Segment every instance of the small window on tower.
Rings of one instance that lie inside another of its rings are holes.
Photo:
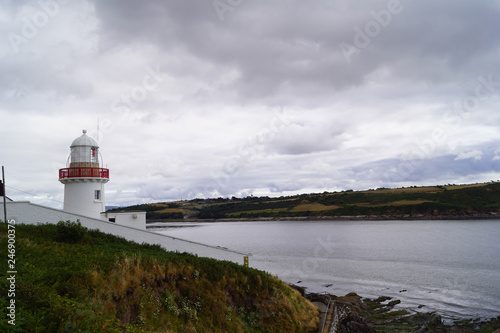
[[[95,190],[95,200],[101,200],[101,191],[99,190]]]

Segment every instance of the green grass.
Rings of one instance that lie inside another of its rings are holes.
[[[267,332],[279,331],[283,328],[290,332],[313,332],[318,322],[317,309],[297,292],[275,277],[263,272],[228,262],[196,257],[189,254],[163,251],[158,245],[139,244],[95,230],[89,230],[74,222],[61,222],[56,225],[16,225],[16,326],[8,325],[4,319],[0,323],[0,331],[5,332],[235,332]],[[6,319],[7,293],[8,285],[6,280],[7,260],[3,260],[0,269],[1,316]],[[0,224],[0,248],[7,249],[7,228],[5,224]]]

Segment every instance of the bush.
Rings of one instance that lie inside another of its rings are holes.
[[[56,226],[55,240],[60,242],[71,243],[76,243],[81,241],[85,236],[88,230],[82,226],[79,220],[72,222],[68,220],[66,221],[59,221]]]

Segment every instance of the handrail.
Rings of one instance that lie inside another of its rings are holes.
[[[103,168],[79,167],[74,167],[72,168],[64,168],[59,170],[59,179],[70,178],[109,178],[109,169]]]
[[[330,309],[332,302],[331,298],[328,299],[328,305],[327,303],[325,314],[320,324],[319,331],[321,333],[323,333],[325,329],[327,322]]]

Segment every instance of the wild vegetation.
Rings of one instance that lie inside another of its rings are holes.
[[[500,211],[500,183],[496,182],[465,185],[447,185],[390,189],[382,188],[363,191],[354,191],[328,192],[313,194],[305,194],[278,198],[262,197],[199,199],[175,202],[147,204],[121,208],[121,210],[147,210],[147,220],[174,220],[190,218],[203,219],[239,219],[303,217],[318,218],[326,216],[332,218],[355,216],[388,218],[392,217],[403,218],[428,218],[434,216],[441,218],[452,218],[486,216],[495,217]]]
[[[56,224],[34,225],[16,225],[16,264],[17,274],[15,295],[16,303],[16,326],[9,325],[5,320],[0,321],[0,332],[262,332],[314,332],[318,324],[318,310],[297,292],[275,277],[267,273],[228,262],[196,257],[191,254],[168,252],[157,245],[139,244],[95,230],[88,230],[76,222],[67,221]],[[1,266],[0,289],[1,317],[6,318],[8,280],[5,275],[8,270],[4,259]],[[7,227],[3,222],[0,226],[0,248],[7,249]]]

